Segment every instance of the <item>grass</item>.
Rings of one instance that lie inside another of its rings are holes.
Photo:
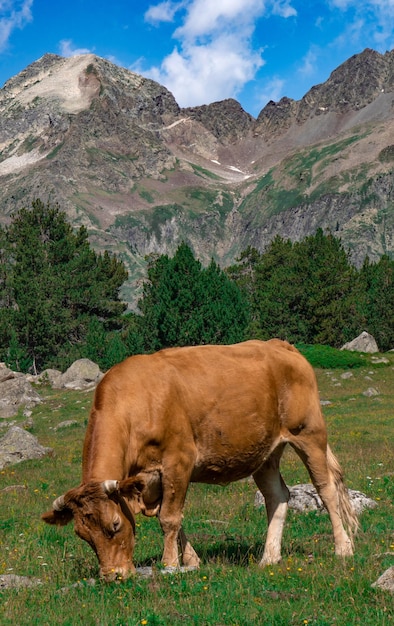
[[[54,158],[58,153],[60,151],[64,144],[64,142],[62,142],[56,146],[46,157],[46,158],[50,160]]]
[[[326,194],[338,193],[338,189],[346,182],[346,178],[351,176],[354,183],[360,180],[364,180],[368,172],[366,166],[357,169],[343,172],[326,180],[321,180],[322,173],[326,172],[329,165],[338,158],[346,158],[346,150],[365,136],[356,134],[340,141],[328,145],[305,148],[290,155],[280,165],[273,168],[258,180],[254,190],[250,192],[240,206],[240,213],[253,213],[253,207],[258,204],[261,208],[260,215],[265,218],[277,215],[293,207],[311,203]]]
[[[385,147],[385,148],[381,150],[378,156],[379,161],[383,162],[383,163],[387,162],[391,162],[394,161],[394,145],[390,145]]]
[[[361,353],[344,350],[343,352],[329,346],[319,345],[307,345],[301,344],[296,346],[301,352],[315,368],[331,369],[344,368],[355,368],[362,367],[366,362],[365,355]]]
[[[349,487],[360,490],[377,501],[378,507],[363,513],[354,557],[343,562],[334,556],[331,529],[327,515],[289,513],[284,534],[282,563],[261,570],[257,564],[262,554],[266,524],[264,512],[254,507],[255,485],[247,479],[222,488],[205,485],[191,485],[185,512],[185,528],[202,560],[200,571],[163,575],[160,568],[162,539],[157,520],[138,517],[135,561],[138,566],[153,565],[153,577],[132,579],[121,584],[104,584],[97,581],[97,560],[90,548],[74,535],[72,527],[52,528],[41,523],[40,514],[49,509],[54,498],[80,482],[81,449],[91,397],[89,393],[38,388],[44,402],[33,411],[31,431],[41,443],[54,449],[55,455],[6,467],[0,473],[0,489],[12,485],[25,485],[25,490],[0,492],[0,575],[12,573],[41,579],[40,587],[0,591],[0,625],[39,625],[171,625],[189,624],[217,626],[244,625],[344,625],[383,626],[394,624],[393,596],[370,586],[394,561],[394,538],[392,521],[394,517],[394,423],[393,418],[394,354],[388,353],[389,365],[374,365],[369,357],[363,357],[363,366],[317,370],[321,398],[331,403],[324,407],[332,446],[345,471]],[[282,467],[284,478],[289,485],[308,481],[305,469],[290,449],[284,456]],[[53,429],[65,419],[76,420],[76,426],[60,430]],[[367,397],[362,393],[371,386],[378,390],[379,396]],[[16,424],[24,423],[25,417],[18,415]]]
[[[218,181],[222,180],[222,178],[213,172],[193,163],[190,163],[191,166],[195,174],[203,178],[206,178]]]
[[[300,172],[308,172],[308,183],[310,183],[312,174],[312,169],[319,164],[319,169],[323,170],[333,158],[342,153],[351,145],[362,138],[358,135],[354,135],[343,140],[322,147],[318,146],[311,149],[306,149],[299,152],[292,156],[288,157],[285,162],[285,168],[292,177],[297,178]]]

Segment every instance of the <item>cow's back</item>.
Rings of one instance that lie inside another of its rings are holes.
[[[250,473],[268,454],[286,426],[283,422],[283,416],[294,421],[287,408],[294,395],[298,393],[297,410],[303,410],[302,404],[317,391],[312,368],[294,347],[280,340],[260,341],[254,340],[229,346],[202,346],[166,349],[151,355],[139,355],[130,358],[110,370],[99,385],[95,400],[96,414],[94,427],[108,443],[114,437],[123,448],[122,454],[126,454],[128,467],[137,469],[151,464],[159,467],[165,454],[188,454],[196,457],[193,479],[217,482],[226,482]]]

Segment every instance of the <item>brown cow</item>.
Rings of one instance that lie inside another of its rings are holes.
[[[113,367],[97,387],[84,443],[82,484],[55,500],[52,510],[42,516],[46,523],[64,525],[74,519],[76,533],[90,544],[98,557],[101,576],[108,580],[124,577],[136,572],[132,561],[135,537],[135,514],[157,515],[164,534],[163,563],[169,566],[179,566],[178,541],[185,566],[199,566],[198,556],[186,538],[181,525],[186,494],[190,481],[223,485],[252,475],[265,498],[268,521],[267,537],[261,565],[276,563],[281,559],[281,542],[289,493],[279,471],[280,459],[287,442],[294,448],[304,463],[329,513],[333,529],[336,554],[343,556],[352,555],[352,534],[357,528],[357,519],[351,507],[339,465],[327,443],[326,427],[321,411],[316,379],[312,368],[302,355],[288,343],[274,339],[266,342],[252,341],[230,346],[204,346],[166,349],[151,355],[134,356]]]

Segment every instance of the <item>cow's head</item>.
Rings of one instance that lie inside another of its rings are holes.
[[[65,525],[74,520],[75,533],[90,545],[98,557],[101,577],[108,581],[125,578],[136,572],[133,562],[133,555],[135,540],[135,526],[134,515],[140,511],[148,515],[156,515],[159,509],[159,490],[152,489],[145,475],[138,476],[119,481],[111,480],[83,484],[79,487],[72,489],[54,501],[52,510],[42,515],[42,519],[48,524]]]

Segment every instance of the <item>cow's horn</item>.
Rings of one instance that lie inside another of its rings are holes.
[[[54,511],[60,511],[64,509],[66,507],[65,502],[64,495],[63,495],[59,497],[54,501],[52,506]]]
[[[103,482],[101,482],[104,493],[108,494],[109,495],[116,491],[117,491],[119,484],[117,480],[107,480]]]

